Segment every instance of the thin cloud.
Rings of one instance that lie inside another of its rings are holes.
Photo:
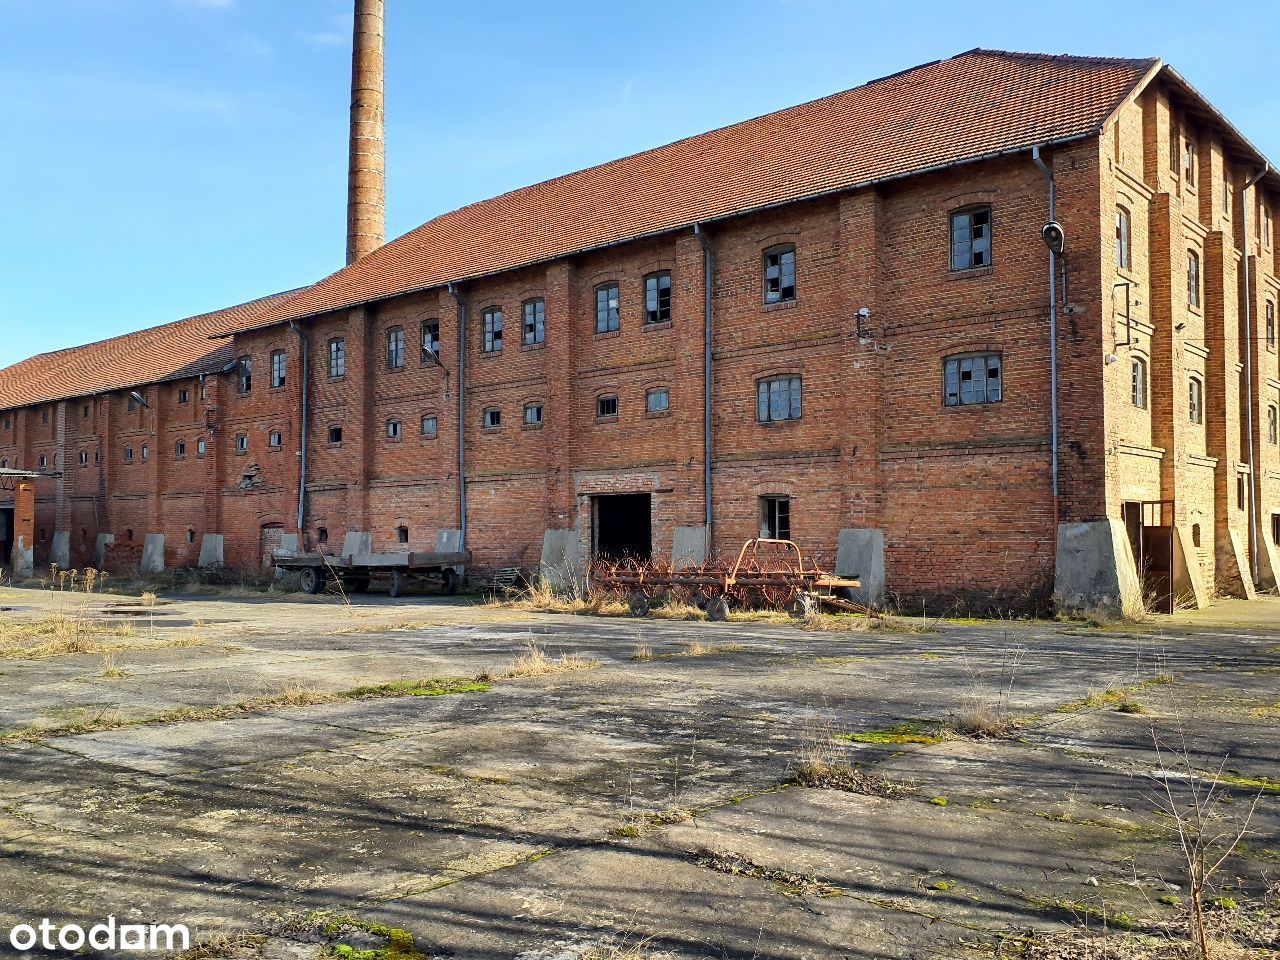
[[[331,17],[327,26],[313,30],[297,30],[297,37],[307,44],[318,47],[327,47],[347,44],[351,39],[354,23],[354,14],[348,14]]]

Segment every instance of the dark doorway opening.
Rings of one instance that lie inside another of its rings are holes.
[[[1175,602],[1173,585],[1174,569],[1173,500],[1128,502],[1122,503],[1122,513],[1142,586],[1144,602],[1152,612],[1173,613]]]
[[[651,534],[651,498],[649,494],[624,494],[620,495],[602,495],[594,498],[594,553],[598,556],[605,556],[617,559],[632,557],[647,561],[651,558],[652,549]]]
[[[9,566],[12,555],[15,507],[0,507],[0,567]]]

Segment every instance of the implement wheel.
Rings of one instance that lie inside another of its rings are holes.
[[[706,612],[708,620],[717,622],[726,621],[729,615],[729,607],[728,600],[723,596],[718,596],[708,600],[706,607]]]
[[[313,567],[305,567],[300,570],[299,579],[301,590],[307,594],[316,595],[322,592],[325,586],[325,578],[322,572]]]
[[[787,613],[794,619],[804,619],[812,613],[814,608],[814,604],[810,597],[803,593],[798,592],[788,600],[785,608]]]
[[[390,578],[389,595],[393,598],[398,598],[403,594],[406,584],[407,579],[405,573],[400,570],[392,570]]]
[[[628,607],[632,616],[639,617],[646,617],[650,610],[651,605],[650,600],[643,592],[637,590],[631,593],[628,598]]]

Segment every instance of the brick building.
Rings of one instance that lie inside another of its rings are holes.
[[[193,565],[203,560],[253,568],[286,536],[337,553],[347,533],[366,531],[376,548],[431,549],[443,531],[463,538],[475,566],[579,567],[597,550],[689,555],[730,550],[757,533],[785,535],[866,581],[867,594],[1021,604],[1059,595],[1065,603],[1134,602],[1140,592],[1195,598],[1273,587],[1280,526],[1280,380],[1275,317],[1280,285],[1273,217],[1280,202],[1280,179],[1257,150],[1172,69],[1160,62],[974,51],[815,101],[464,207],[363,255],[313,286],[93,345],[35,357],[0,372],[0,466],[38,471],[34,562]],[[1066,250],[1054,257],[1041,236],[1047,220],[1062,224]]]

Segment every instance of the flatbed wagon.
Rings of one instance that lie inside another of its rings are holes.
[[[403,552],[354,554],[346,557],[323,554],[316,552],[278,553],[273,555],[273,563],[277,568],[298,573],[301,589],[307,594],[319,594],[331,582],[339,582],[347,592],[357,593],[367,590],[373,581],[386,581],[390,597],[399,597],[410,583],[438,584],[443,594],[452,595],[458,591],[461,579],[457,569],[470,561],[470,552],[407,551]]]

